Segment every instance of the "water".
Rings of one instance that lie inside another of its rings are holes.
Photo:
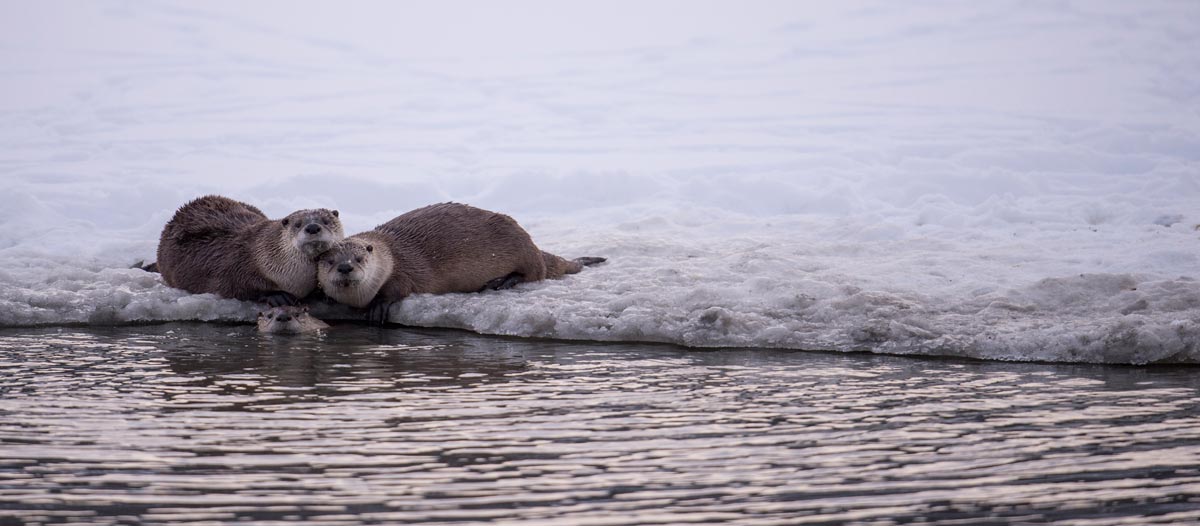
[[[1195,368],[1021,364],[741,349],[702,351],[660,346],[501,339],[456,332],[339,326],[321,337],[262,337],[243,325],[169,324],[143,327],[3,329],[0,337],[0,524],[71,522],[81,524],[272,522],[307,521],[314,524],[503,522],[513,524],[637,524],[726,522],[732,524],[1200,524],[1200,382]]]

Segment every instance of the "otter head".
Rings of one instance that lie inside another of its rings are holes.
[[[294,248],[303,252],[307,257],[314,258],[328,250],[336,243],[344,238],[342,226],[339,219],[337,210],[319,209],[307,209],[294,212],[281,220],[285,238]]]
[[[258,314],[257,324],[259,332],[274,334],[297,334],[305,331],[303,319],[308,316],[308,306],[278,306]]]
[[[377,247],[371,242],[356,238],[349,238],[337,244],[318,259],[318,281],[321,288],[326,295],[339,302],[356,307],[364,307],[370,302],[391,273],[391,259],[386,247]]]

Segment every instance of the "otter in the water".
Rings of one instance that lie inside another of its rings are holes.
[[[509,288],[519,283],[559,277],[579,272],[585,266],[604,262],[604,258],[587,257],[569,260],[541,251],[533,242],[528,233],[509,216],[457,203],[442,203],[410,211],[372,230],[349,237],[321,256],[318,262],[318,278],[322,291],[331,299],[357,308],[370,307],[369,320],[379,323],[386,321],[391,304],[411,294],[422,293],[475,292],[489,289]]]
[[[326,329],[330,326],[309,314],[307,306],[278,306],[258,314],[257,323],[258,331],[262,333],[281,334],[295,334],[311,332]]]
[[[220,196],[210,195],[193,200],[179,209],[163,229],[157,252],[157,268],[168,285],[195,293],[212,293],[241,300],[264,301],[271,305],[294,304],[317,287],[315,258],[344,237],[337,210],[313,209],[297,211],[280,220],[269,220],[257,207]]]

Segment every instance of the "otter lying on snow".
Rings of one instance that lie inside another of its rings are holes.
[[[220,196],[210,195],[193,200],[179,209],[163,229],[157,252],[156,266],[167,285],[196,293],[212,293],[241,300],[264,301],[270,305],[294,304],[317,287],[315,258],[344,237],[337,210],[313,209],[296,211],[281,220],[270,220],[254,206]]]
[[[385,323],[392,303],[413,293],[475,292],[487,289],[509,288],[518,283],[559,277],[579,272],[584,266],[604,262],[605,258],[587,257],[569,261],[538,249],[527,232],[508,216],[457,203],[444,203],[429,206],[405,213],[371,231],[361,233],[346,239],[321,256],[318,262],[318,281],[323,293],[336,301],[358,308],[369,307],[368,320],[378,323]]]
[[[258,313],[257,326],[259,332],[273,334],[295,334],[311,332],[327,329],[329,325],[309,314],[307,307],[293,306],[277,306],[267,311]]]

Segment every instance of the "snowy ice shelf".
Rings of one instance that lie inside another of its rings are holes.
[[[48,4],[0,5],[0,290],[0,326],[252,320],[256,305],[173,290],[129,265],[153,258],[159,231],[177,206],[201,194],[218,193],[253,203],[274,217],[315,205],[340,209],[348,233],[365,230],[411,208],[452,199],[510,214],[522,222],[544,249],[567,256],[599,255],[611,261],[561,281],[532,284],[499,293],[410,298],[393,321],[518,336],[675,343],[692,346],[772,347],[1103,363],[1200,362],[1200,8],[1197,2],[932,3],[875,1],[808,4],[790,1],[745,5],[711,2],[649,3],[475,5],[472,18],[453,6],[378,3],[351,11],[320,3],[180,5],[91,2],[65,11]]]

